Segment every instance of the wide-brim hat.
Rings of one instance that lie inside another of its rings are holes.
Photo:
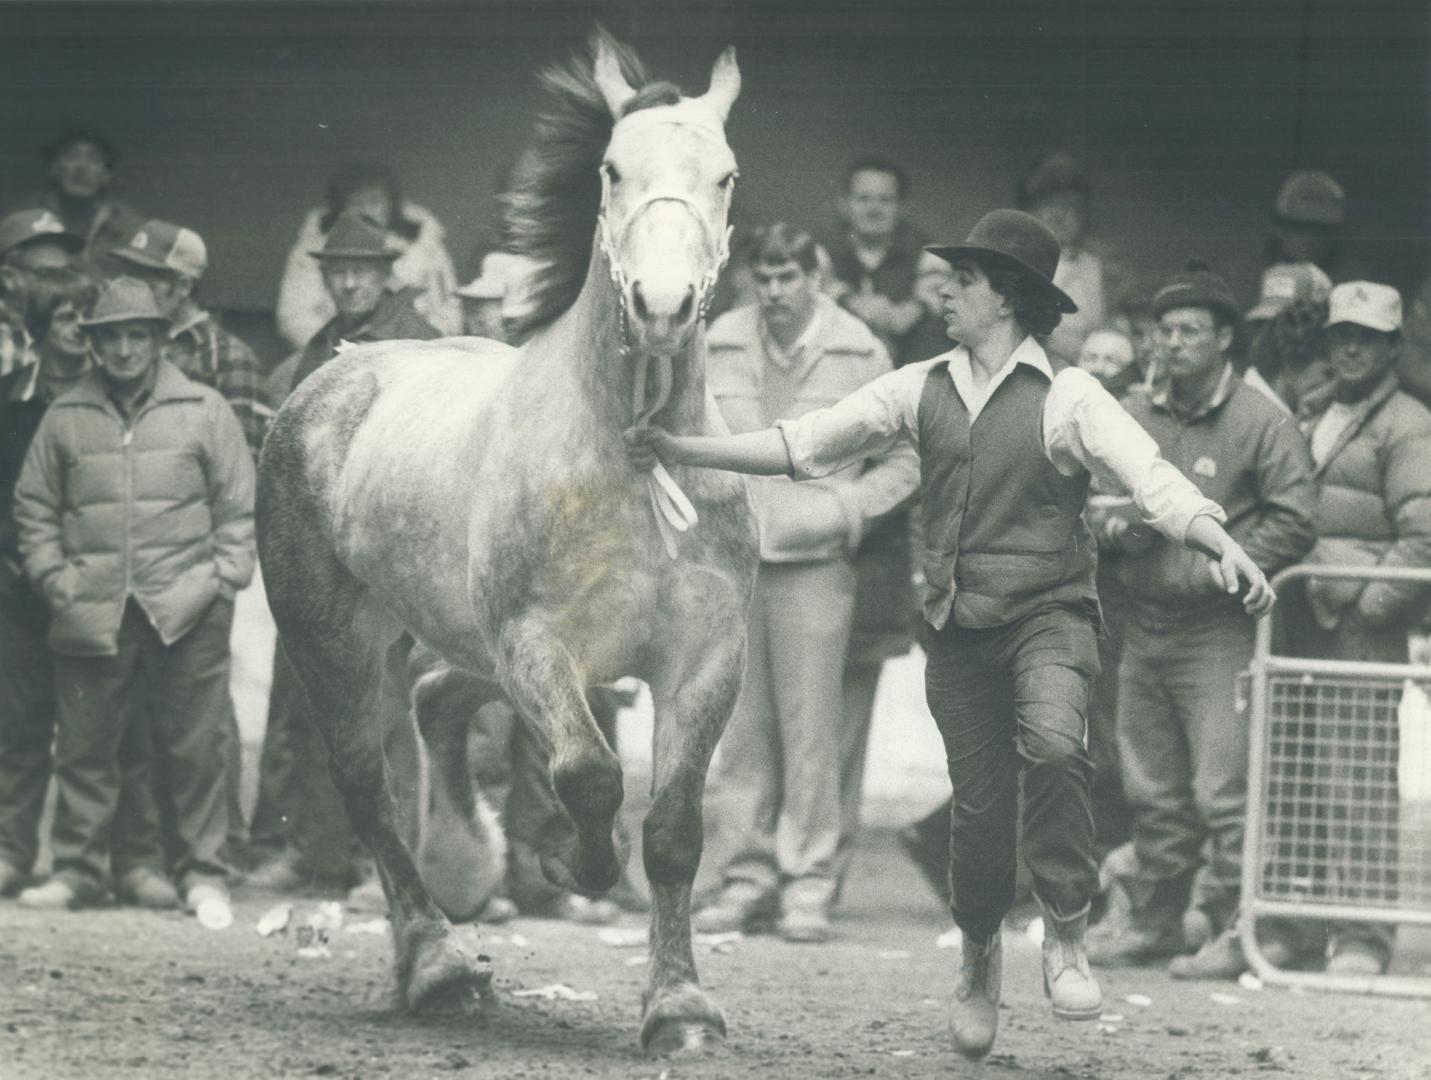
[[[87,329],[110,324],[142,321],[168,325],[170,320],[160,309],[152,290],[146,282],[130,276],[121,276],[110,281],[99,295],[88,317],[80,321],[81,327]]]
[[[380,224],[359,211],[351,210],[342,213],[328,231],[322,249],[310,250],[309,255],[315,259],[334,258],[368,258],[392,261],[401,254],[387,247],[385,231]]]
[[[1030,214],[1015,209],[998,209],[990,212],[978,221],[962,244],[926,247],[928,252],[950,263],[962,257],[974,256],[986,264],[1014,270],[1032,287],[1050,301],[1057,310],[1065,314],[1078,312],[1077,304],[1053,282],[1060,256],[1060,247],[1052,232],[1041,222]]]

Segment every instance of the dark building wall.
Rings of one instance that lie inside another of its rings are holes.
[[[255,310],[271,307],[281,263],[305,210],[318,203],[325,177],[351,156],[395,163],[410,197],[441,216],[462,273],[492,224],[494,194],[536,107],[533,70],[581,38],[597,11],[612,30],[634,42],[654,72],[703,91],[712,59],[727,42],[737,44],[746,86],[729,128],[743,176],[737,209],[748,220],[782,217],[820,228],[830,223],[845,163],[857,153],[878,152],[905,162],[913,176],[912,213],[931,233],[958,238],[987,208],[1010,203],[1017,178],[1045,149],[1071,149],[1093,170],[1097,229],[1143,275],[1162,276],[1193,255],[1212,261],[1251,299],[1271,200],[1281,178],[1294,166],[1324,167],[1339,177],[1350,192],[1350,262],[1404,286],[1424,271],[1428,216],[1427,6],[1423,3],[1267,2],[1142,3],[1062,2],[679,3],[627,0],[618,3],[73,5],[0,6],[0,147],[0,204],[11,207],[39,182],[38,146],[69,118],[103,126],[124,149],[120,190],[144,211],[194,226],[209,240],[213,267],[207,291],[215,305]]]

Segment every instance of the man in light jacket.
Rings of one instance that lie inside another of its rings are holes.
[[[780,935],[790,941],[822,941],[829,934],[828,915],[835,889],[841,817],[839,727],[842,716],[842,674],[854,608],[856,575],[853,557],[868,523],[905,500],[917,488],[918,468],[912,449],[904,448],[799,486],[786,478],[762,479],[755,488],[762,538],[762,560],[750,613],[747,675],[723,745],[716,786],[726,801],[722,825],[738,838],[734,856],[724,868],[720,898],[696,916],[702,930],[737,930],[778,914]],[[866,326],[819,292],[817,249],[809,234],[779,223],[758,234],[750,257],[759,303],[731,311],[713,323],[707,338],[709,383],[727,424],[736,432],[749,431],[829,405],[892,369],[886,350]]]
[[[110,283],[85,322],[97,368],[50,406],[32,442],[17,485],[15,508],[25,569],[50,607],[58,710],[56,769],[59,795],[53,837],[55,874],[49,882],[21,893],[21,903],[40,908],[77,908],[102,901],[106,873],[162,866],[159,839],[130,829],[112,851],[110,841],[123,787],[148,783],[145,722],[171,783],[181,842],[176,872],[189,910],[226,901],[220,852],[227,827],[224,778],[230,628],[234,595],[252,575],[254,469],[239,421],[218,391],[191,382],[160,356],[167,323],[147,285],[131,277]]]

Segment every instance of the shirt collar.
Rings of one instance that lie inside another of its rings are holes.
[[[760,330],[768,356],[775,362],[783,367],[788,367],[805,355],[807,351],[814,347],[823,324],[826,305],[833,305],[826,296],[821,295],[816,297],[816,301],[809,321],[804,329],[788,350],[781,347],[766,327],[763,318],[760,323]]]
[[[190,310],[173,323],[169,332],[169,339],[175,340],[186,334],[196,331],[209,317],[209,313],[196,306],[192,306]]]
[[[38,384],[39,360],[26,365],[27,373],[24,378],[17,381],[11,391],[10,400],[14,402],[27,402],[33,400],[37,392]]]
[[[1237,376],[1233,365],[1225,360],[1222,373],[1214,391],[1208,400],[1199,406],[1189,414],[1182,413],[1173,403],[1170,384],[1164,385],[1151,396],[1152,405],[1188,420],[1200,419],[1220,407],[1231,395],[1235,388]]]
[[[1053,372],[1045,351],[1032,336],[1026,336],[1013,351],[1003,365],[990,375],[989,386],[995,385],[1018,364],[1025,364],[1035,369],[1052,381]],[[960,345],[951,354],[949,367],[951,376],[972,376],[972,355],[967,347]]]

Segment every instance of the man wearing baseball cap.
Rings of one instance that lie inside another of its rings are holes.
[[[1158,540],[1118,555],[1114,569],[1127,604],[1116,725],[1123,784],[1131,810],[1136,869],[1125,885],[1130,904],[1116,907],[1089,935],[1089,955],[1094,965],[1119,966],[1173,958],[1170,971],[1175,977],[1236,978],[1246,967],[1237,933],[1247,762],[1246,725],[1236,709],[1235,684],[1252,657],[1255,621],[1236,599],[1208,583],[1198,557],[1175,544]],[[1312,547],[1314,496],[1307,450],[1285,412],[1242,381],[1230,359],[1239,309],[1223,278],[1197,265],[1174,276],[1153,298],[1163,340],[1167,386],[1131,390],[1123,405],[1155,441],[1164,457],[1224,509],[1226,530],[1265,573],[1273,574],[1300,559]],[[1211,852],[1198,901],[1215,931],[1194,956],[1183,956],[1183,922],[1205,843]]]
[[[1274,600],[1263,573],[1219,524],[1224,512],[1159,455],[1156,444],[1089,373],[1049,362],[1041,342],[1076,305],[1053,281],[1060,245],[1045,225],[1020,210],[995,210],[978,221],[964,243],[929,249],[952,266],[939,297],[953,350],[878,378],[838,403],[762,430],[730,436],[676,436],[656,427],[632,428],[625,435],[632,465],[649,469],[656,460],[801,479],[823,476],[910,443],[920,455],[927,701],[944,739],[953,789],[951,907],[964,941],[949,1024],[953,1043],[967,1057],[987,1054],[997,1030],[1002,967],[1000,924],[1014,901],[1015,861],[1021,846],[1045,915],[1043,975],[1056,1017],[1097,1019],[1102,995],[1089,970],[1082,940],[1097,879],[1089,789],[1091,766],[1084,743],[1090,681],[1097,669],[1094,543],[1082,519],[1092,470],[1131,495],[1142,519],[1170,540],[1208,553],[1198,569],[1230,596],[1242,594],[1249,613],[1261,614]],[[1020,781],[1024,799],[1023,838],[1017,836]]]
[[[83,246],[83,239],[68,230],[52,211],[42,208],[16,210],[0,218],[0,377],[35,360],[31,342],[24,328],[28,298],[35,274],[69,266]]]
[[[15,510],[25,571],[48,603],[58,709],[55,773],[59,793],[53,835],[55,876],[19,896],[26,906],[51,909],[89,906],[103,899],[106,875],[113,874],[116,891],[147,906],[172,906],[179,898],[162,887],[162,847],[156,828],[140,836],[143,820],[129,820],[127,835],[113,832],[122,788],[140,790],[150,782],[149,735],[169,780],[177,816],[176,874],[189,910],[226,905],[224,762],[229,734],[224,725],[233,594],[247,584],[253,568],[254,468],[234,413],[216,391],[192,382],[160,356],[168,321],[145,282],[121,276],[105,288],[84,324],[97,366],[49,407],[32,441],[16,487]]]
[[[1325,339],[1336,382],[1304,400],[1300,419],[1310,442],[1318,489],[1316,516],[1318,540],[1307,561],[1315,564],[1431,567],[1431,412],[1399,387],[1395,367],[1401,343],[1402,307],[1400,294],[1389,285],[1354,280],[1332,289]],[[1357,872],[1338,884],[1348,903],[1382,901],[1396,872],[1396,717],[1392,709],[1388,727],[1351,739],[1319,739],[1327,774],[1338,779],[1338,812],[1348,814],[1342,844],[1356,844],[1355,851],[1328,850],[1330,865],[1354,866]],[[1304,590],[1309,615],[1287,623],[1301,629],[1298,654],[1326,658],[1407,663],[1407,631],[1425,612],[1427,593],[1423,587],[1403,582],[1346,582],[1311,579]],[[1328,927],[1326,970],[1343,974],[1379,974],[1388,968],[1393,938],[1389,924],[1340,923]],[[1349,760],[1370,742],[1372,760]]]
[[[1329,273],[1333,273],[1340,255],[1340,244],[1345,217],[1346,196],[1340,182],[1321,170],[1304,169],[1295,171],[1285,179],[1276,196],[1265,261],[1270,264],[1311,262]]]

